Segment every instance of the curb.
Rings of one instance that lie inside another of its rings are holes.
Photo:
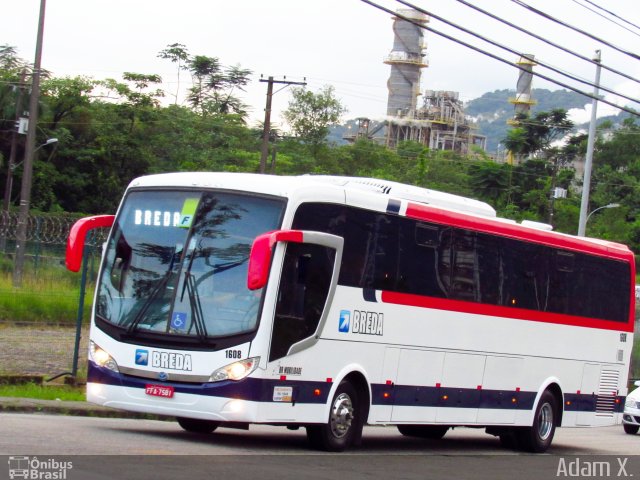
[[[76,401],[44,400],[27,398],[5,397],[0,397],[0,413],[41,413],[62,415],[91,417],[112,418],[140,419],[172,421],[173,417],[149,414],[119,410],[92,404],[88,402]]]

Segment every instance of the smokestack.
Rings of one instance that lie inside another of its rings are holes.
[[[393,48],[389,55],[385,58],[384,63],[392,66],[388,83],[388,95],[387,116],[404,116],[416,111],[417,98],[420,93],[420,85],[421,69],[429,66],[426,57],[426,43],[424,39],[424,29],[412,23],[398,17],[393,17],[393,22],[394,41]],[[416,22],[424,25],[429,22],[429,17],[412,9],[398,9],[397,13]]]
[[[521,56],[517,64],[521,67],[518,78],[515,98],[510,98],[509,102],[514,104],[515,116],[521,113],[528,114],[531,108],[536,102],[531,97],[533,72],[533,68],[536,64],[534,54],[526,54]]]

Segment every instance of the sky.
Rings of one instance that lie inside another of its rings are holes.
[[[382,60],[393,48],[392,16],[359,0],[95,0],[47,0],[42,66],[57,77],[83,75],[98,79],[110,78],[121,79],[124,72],[160,74],[166,91],[175,92],[178,86],[175,64],[156,55],[169,44],[181,43],[193,54],[219,58],[223,65],[239,65],[252,71],[252,80],[240,97],[249,107],[251,124],[263,120],[267,83],[259,82],[260,76],[307,82],[307,87],[315,92],[327,85],[333,86],[337,97],[348,110],[343,119],[362,117],[381,120],[386,114],[387,86],[390,69]],[[429,66],[422,71],[421,89],[457,91],[464,102],[496,89],[515,89],[518,70],[426,31]],[[523,53],[533,54],[540,60],[591,82],[595,79],[595,66],[558,50],[481,14],[455,0],[413,0],[412,4]],[[608,15],[596,7],[593,2],[640,27],[640,9],[636,0],[522,0],[527,4],[631,52],[640,53],[640,29]],[[600,48],[603,64],[640,80],[640,61],[533,13],[512,0],[466,0],[477,6],[590,58]],[[16,46],[20,57],[32,62],[34,58],[40,0],[16,0],[4,2],[0,19],[0,45]],[[490,46],[432,17],[430,27],[492,52],[512,62],[517,60],[517,56]],[[640,84],[603,70],[602,85],[633,98],[640,98]],[[274,94],[272,122],[281,123],[280,112],[286,108],[291,97],[289,87]],[[594,88],[537,67],[539,72],[591,93]],[[571,112],[574,121],[589,121],[591,100],[585,97],[585,110]],[[393,0],[374,0],[392,11],[407,7]],[[533,88],[562,88],[535,77]],[[599,103],[598,115],[616,113],[612,108]],[[180,78],[180,88],[187,88],[191,79],[184,71]],[[629,102],[606,93],[606,97],[624,105]]]

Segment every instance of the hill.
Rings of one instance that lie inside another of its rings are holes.
[[[505,137],[509,127],[506,122],[514,115],[514,106],[507,101],[515,96],[515,90],[504,89],[486,93],[476,99],[469,101],[465,106],[465,114],[477,121],[479,132],[487,137],[487,151],[496,152],[499,142]],[[532,112],[543,111],[548,111],[559,108],[566,110],[574,108],[583,108],[586,104],[591,103],[589,99],[577,93],[565,90],[558,90],[552,91],[545,89],[533,89],[532,97],[537,103],[532,106]]]

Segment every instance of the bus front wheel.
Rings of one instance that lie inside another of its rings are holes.
[[[309,425],[306,427],[307,431],[307,436],[310,444],[313,448],[335,452],[342,451],[349,447],[359,435],[358,429],[362,429],[362,423],[360,420],[360,415],[358,399],[358,393],[352,384],[347,381],[343,381],[338,387],[331,403],[328,421],[326,424],[318,425]]]
[[[198,419],[194,419],[182,417],[177,417],[176,419],[179,425],[186,431],[194,433],[198,433],[207,434],[211,433],[218,428],[221,422],[202,420]]]
[[[520,429],[517,436],[518,444],[523,450],[535,453],[542,453],[546,451],[551,444],[553,439],[557,422],[559,417],[557,401],[555,397],[551,392],[547,390],[542,395],[536,409],[532,426]]]

